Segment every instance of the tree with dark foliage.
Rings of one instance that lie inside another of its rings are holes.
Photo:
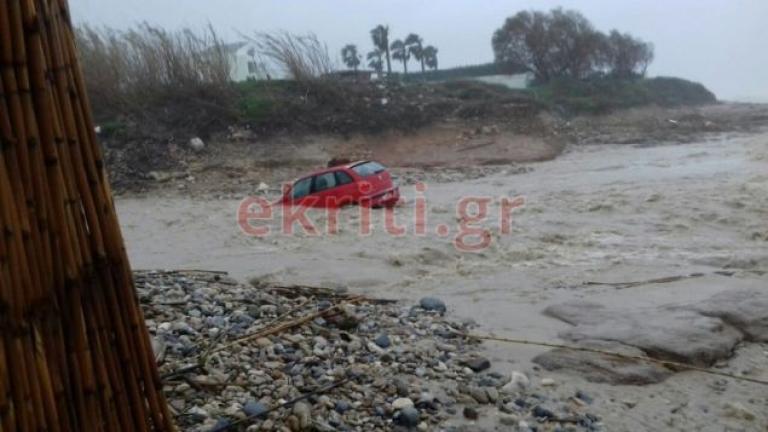
[[[348,44],[342,48],[341,52],[342,60],[348,67],[356,72],[361,61],[360,56],[358,53],[357,48],[354,44]]]
[[[368,66],[369,68],[374,70],[380,77],[383,71],[383,53],[379,49],[375,49],[367,54]]]
[[[404,42],[409,52],[416,60],[420,62],[421,72],[424,73],[425,71],[425,60],[423,54],[424,50],[423,43],[423,39],[419,36],[417,34],[411,33],[406,38]]]
[[[408,61],[410,60],[411,54],[406,44],[402,40],[398,39],[390,44],[390,49],[392,53],[392,58],[399,61],[403,63],[404,72],[407,76],[408,70]]]
[[[613,29],[605,39],[603,50],[603,61],[608,73],[621,78],[626,78],[645,75],[648,67],[653,60],[654,56],[653,46],[635,38],[628,34],[623,34]]]
[[[423,48],[423,56],[426,66],[433,70],[437,70],[438,66],[438,60],[437,56],[438,52],[438,49],[430,45]]]
[[[502,27],[495,32],[492,41],[496,62],[511,64],[533,73],[537,81],[546,82],[554,78],[565,77],[582,79],[603,71],[621,77],[643,75],[653,58],[653,47],[649,44],[625,34],[614,31],[608,36],[596,30],[585,16],[576,11],[557,8],[549,12],[531,11],[523,11],[507,19]]]
[[[386,63],[387,69],[387,73],[391,75],[391,58],[390,54],[389,33],[389,26],[379,25],[371,30],[371,35],[374,47],[381,52],[385,54]]]

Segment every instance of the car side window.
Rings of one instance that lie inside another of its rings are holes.
[[[304,197],[310,193],[310,187],[312,183],[312,177],[308,177],[297,181],[293,186],[292,191],[292,199],[298,199]]]
[[[336,178],[333,172],[329,172],[314,177],[314,181],[312,191],[313,193],[336,187]]]
[[[334,174],[336,174],[336,178],[338,186],[339,185],[343,185],[348,184],[353,182],[353,180],[351,176],[347,173],[343,171],[338,171]]]

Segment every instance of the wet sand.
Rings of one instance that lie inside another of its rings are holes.
[[[634,308],[690,305],[723,291],[741,288],[768,289],[768,161],[768,134],[745,136],[723,136],[706,142],[638,148],[626,145],[575,146],[556,160],[529,165],[529,173],[510,168],[478,179],[451,182],[427,183],[428,235],[389,236],[377,221],[370,236],[359,236],[359,209],[342,209],[339,234],[250,237],[240,232],[236,217],[239,200],[142,197],[116,200],[132,265],[136,268],[201,269],[224,270],[241,279],[254,277],[282,283],[348,287],[351,291],[412,301],[429,294],[445,299],[451,313],[476,320],[480,331],[508,337],[557,342],[568,324],[541,314],[547,306],[573,300],[591,300],[612,307]],[[768,391],[755,384],[721,380],[694,372],[678,373],[663,383],[645,386],[617,386],[590,383],[575,375],[537,370],[530,360],[545,349],[488,343],[485,347],[496,371],[522,370],[536,378],[553,377],[559,385],[541,391],[566,394],[581,389],[596,399],[591,409],[603,418],[607,430],[765,430],[768,425]],[[456,203],[465,196],[525,197],[526,207],[513,212],[511,234],[498,235],[498,205],[492,205],[486,225],[493,233],[491,247],[477,253],[457,252],[450,236],[436,235],[437,226],[444,223],[454,235],[457,226]],[[743,343],[722,370],[768,380],[768,344]],[[585,283],[635,281],[702,272],[702,277],[623,289]],[[395,211],[398,222],[412,220],[416,194],[411,186],[402,186],[406,202]],[[757,417],[753,421],[726,415],[725,402],[739,402]],[[320,223],[326,219],[321,211],[311,210],[309,218]],[[480,426],[491,428],[493,411]],[[279,232],[279,220],[268,225]],[[726,269],[731,276],[714,273]],[[375,221],[383,212],[373,211]]]

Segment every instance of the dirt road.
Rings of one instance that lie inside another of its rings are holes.
[[[675,317],[666,322],[667,312],[696,305],[719,293],[748,289],[768,291],[768,135],[724,136],[707,142],[639,148],[625,145],[577,146],[555,160],[529,165],[532,170],[502,169],[479,179],[433,182],[426,178],[427,236],[413,235],[413,216],[418,195],[411,186],[403,186],[406,203],[396,211],[396,220],[410,231],[404,236],[393,236],[383,231],[382,212],[375,210],[372,235],[359,236],[359,209],[348,208],[341,211],[338,235],[279,235],[280,220],[268,223],[274,234],[263,238],[244,236],[237,224],[238,200],[163,198],[151,197],[118,199],[117,204],[131,261],[135,268],[203,268],[229,271],[236,277],[326,286],[347,286],[350,290],[385,297],[416,299],[429,294],[444,299],[453,313],[476,320],[482,332],[516,338],[561,342],[572,325],[541,313],[548,307],[578,300],[599,303],[618,316],[632,313],[661,320],[641,336],[659,344],[676,344],[665,330],[678,324]],[[544,391],[565,396],[581,389],[595,399],[592,410],[601,415],[608,430],[764,430],[768,425],[768,393],[764,386],[715,378],[695,372],[678,373],[660,383],[643,386],[601,384],[587,381],[586,376],[572,371],[546,372],[530,361],[546,349],[487,343],[487,349],[494,368],[502,372],[525,371],[535,380],[550,376],[558,384]],[[493,197],[485,227],[491,231],[492,245],[474,254],[458,251],[452,241],[459,227],[455,208],[461,197]],[[734,357],[716,362],[720,370],[768,380],[768,344],[735,339]],[[525,207],[514,211],[509,235],[499,235],[499,197],[525,197]],[[703,275],[666,283],[646,284],[623,289],[587,283],[636,281],[694,273]],[[620,336],[605,336],[605,327],[588,330],[598,339],[615,339],[632,346]],[[309,211],[307,216],[322,225],[327,218],[321,211]],[[707,333],[696,333],[707,352]],[[449,231],[447,237],[435,234],[441,224]],[[492,416],[488,416],[482,426],[492,427]]]

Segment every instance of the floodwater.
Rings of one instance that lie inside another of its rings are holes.
[[[619,307],[650,307],[693,303],[730,288],[766,287],[768,266],[768,135],[728,136],[694,144],[641,147],[622,145],[577,146],[553,161],[531,164],[531,172],[505,171],[478,179],[430,184],[422,195],[411,186],[402,186],[406,202],[394,212],[395,220],[406,227],[407,234],[393,237],[384,230],[383,210],[372,210],[373,228],[370,235],[360,235],[360,209],[348,207],[340,212],[338,233],[283,235],[278,214],[272,222],[254,222],[254,226],[268,226],[273,233],[262,238],[244,235],[237,220],[238,200],[143,197],[116,200],[133,268],[206,269],[227,271],[239,279],[256,278],[280,283],[346,287],[353,292],[414,301],[427,294],[443,298],[453,314],[474,319],[483,333],[553,342],[567,325],[540,314],[546,306],[576,298]],[[563,383],[551,392],[567,392],[584,389],[598,398],[594,408],[612,430],[714,430],[766,430],[768,405],[764,389],[748,383],[733,383],[719,396],[710,391],[711,379],[684,372],[663,383],[644,387],[616,387],[592,384],[575,377],[531,371],[530,359],[542,349],[489,343],[486,348],[495,368],[503,373],[515,369],[554,377]],[[473,225],[488,228],[492,243],[477,253],[458,250],[453,240],[461,224],[456,205],[468,197],[492,199],[486,220]],[[741,348],[732,364],[752,368],[768,380],[768,347],[754,345]],[[624,282],[695,273],[706,273],[703,277],[620,290],[586,282]],[[724,400],[737,400],[759,416],[749,424],[721,417]],[[526,206],[512,211],[510,233],[499,233],[500,198],[524,197]],[[414,215],[423,198],[426,210],[427,235],[414,234]],[[306,213],[323,230],[328,216],[318,209]],[[630,410],[620,402],[627,398],[639,403]],[[735,273],[729,277],[713,273],[725,269]],[[442,224],[448,235],[436,234]]]

